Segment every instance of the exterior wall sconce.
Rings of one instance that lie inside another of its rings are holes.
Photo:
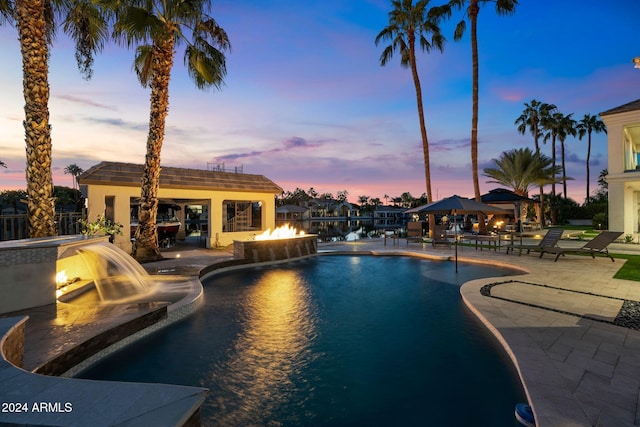
[[[640,68],[640,56],[638,56],[633,58],[634,68]]]

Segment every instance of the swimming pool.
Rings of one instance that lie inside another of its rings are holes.
[[[198,385],[211,389],[202,411],[203,424],[208,426],[283,425],[333,426],[362,425],[499,426],[514,425],[513,408],[516,403],[526,400],[522,387],[509,359],[496,341],[465,307],[459,294],[459,285],[474,278],[515,274],[513,270],[489,266],[462,264],[457,275],[450,262],[427,261],[408,257],[320,256],[287,264],[236,271],[212,277],[205,281],[205,304],[193,316],[118,353],[83,374],[85,378]]]

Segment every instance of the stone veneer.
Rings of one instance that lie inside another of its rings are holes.
[[[234,241],[234,259],[252,263],[256,263],[271,262],[287,260],[309,256],[317,253],[317,235],[304,235],[283,239]]]
[[[72,236],[48,237],[0,242],[0,303],[0,314],[56,303],[56,283],[57,261],[71,246],[85,245],[89,242],[108,241],[108,237],[88,238],[82,235]]]

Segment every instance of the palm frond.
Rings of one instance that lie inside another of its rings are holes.
[[[6,23],[13,26],[14,21],[14,17],[13,2],[10,0],[0,0],[0,25],[4,25]]]
[[[134,60],[134,71],[135,71],[139,81],[143,87],[147,87],[150,85],[153,74],[153,47],[150,45],[141,45],[136,48],[136,54]]]

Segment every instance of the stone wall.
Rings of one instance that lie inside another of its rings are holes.
[[[305,235],[284,239],[262,240],[234,241],[234,258],[237,260],[242,260],[253,263],[270,262],[294,259],[309,256],[317,253],[317,235]]]

